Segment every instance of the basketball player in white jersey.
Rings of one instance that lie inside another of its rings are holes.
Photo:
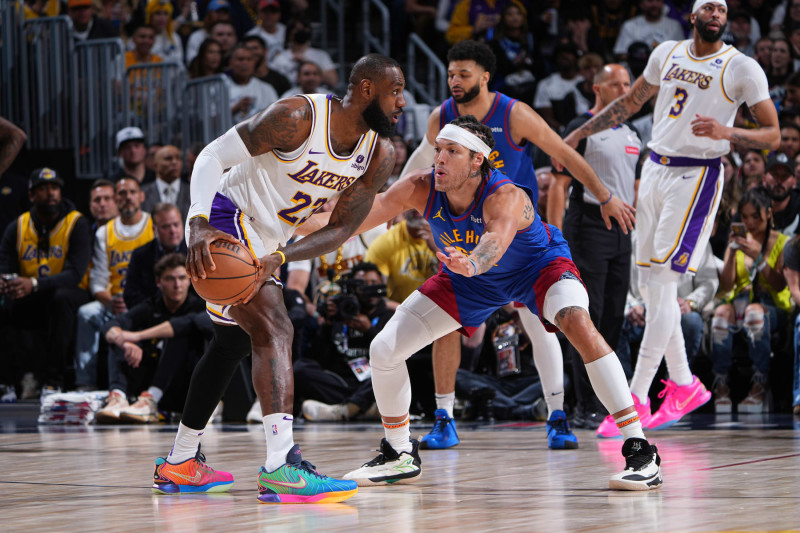
[[[293,380],[291,354],[292,326],[284,306],[280,281],[271,275],[286,261],[314,258],[335,249],[353,234],[368,213],[379,188],[385,183],[394,166],[394,148],[389,138],[405,104],[403,93],[405,80],[397,61],[374,53],[359,60],[353,67],[344,101],[325,95],[303,95],[283,99],[238,125],[206,147],[196,160],[191,183],[192,202],[187,229],[188,250],[187,271],[196,280],[215,270],[208,245],[219,238],[247,246],[261,259],[256,288],[240,305],[222,307],[208,304],[208,311],[215,323],[215,336],[194,372],[175,443],[168,457],[156,459],[153,490],[161,494],[227,491],[233,482],[232,475],[209,468],[200,449],[200,436],[242,358],[253,352],[253,383],[262,407],[268,454],[258,477],[260,503],[315,503],[343,501],[358,492],[354,482],[337,480],[319,474],[311,464],[303,460],[292,436]],[[341,195],[327,226],[297,242],[286,246],[295,229],[328,200]]]
[[[722,192],[723,180],[720,158],[730,151],[730,142],[749,149],[776,149],[780,141],[777,113],[769,96],[766,76],[756,61],[720,41],[727,22],[727,6],[725,0],[695,0],[690,17],[694,30],[693,39],[663,42],[652,53],[645,69],[628,94],[619,98],[565,139],[572,147],[587,136],[618,125],[657,94],[650,157],[643,167],[637,209],[637,230],[636,265],[640,268],[639,285],[646,304],[646,325],[631,388],[643,425],[651,430],[665,428],[708,401],[712,395],[689,369],[680,322],[680,312],[677,300],[677,281],[681,273],[695,272],[710,235]],[[661,408],[651,416],[647,394],[662,357],[666,357],[669,374]],[[732,127],[737,110],[745,102],[761,128],[745,129]],[[607,434],[612,420],[606,419],[597,432]]]

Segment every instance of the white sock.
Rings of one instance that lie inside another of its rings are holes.
[[[390,423],[383,421],[383,424],[386,438],[395,451],[399,453],[412,451],[412,445],[410,439],[410,419],[407,414],[403,421]]]
[[[673,333],[668,342],[665,351],[665,356],[669,377],[675,383],[680,386],[690,385],[693,380],[693,376],[689,367],[688,360],[685,348],[685,341],[679,319],[673,329]]]
[[[660,365],[663,356],[661,352],[651,350],[641,344],[630,387],[631,393],[641,400],[648,397],[650,387]]]
[[[264,416],[262,420],[265,428],[267,452],[265,466],[266,472],[272,472],[286,463],[288,453],[294,444],[292,431],[293,425],[293,416],[286,413],[275,413]]]
[[[189,428],[180,422],[176,438],[172,449],[166,461],[171,464],[178,464],[195,457],[200,443],[200,437],[202,436],[204,429],[197,430]]]
[[[455,399],[455,391],[447,394],[435,394],[436,408],[439,409],[443,409],[447,411],[448,417],[453,418],[453,411]]]
[[[625,376],[624,371],[615,352],[610,353],[585,365],[586,370],[596,396],[611,415],[634,405],[633,400]]]
[[[526,308],[519,308],[518,313],[521,322],[532,344],[533,357],[535,366],[539,375],[545,401],[548,408],[548,418],[553,411],[563,411],[564,394],[563,379],[563,357],[560,344],[555,334],[546,331],[540,319]]]
[[[624,441],[630,438],[638,438],[645,439],[640,419],[637,412],[633,412],[615,419],[616,424],[623,436]]]
[[[156,404],[158,404],[163,396],[163,392],[160,388],[153,386],[152,386],[147,389],[147,391],[153,398]]]

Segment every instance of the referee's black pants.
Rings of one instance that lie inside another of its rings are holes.
[[[588,293],[590,317],[598,330],[612,349],[617,346],[623,322],[626,299],[629,288],[632,253],[631,236],[623,233],[616,221],[612,219],[612,230],[606,229],[599,207],[573,198],[567,211],[564,222],[564,234],[570,246],[574,262],[578,268]],[[580,354],[570,344],[567,350],[571,358],[573,375],[578,406],[588,413],[605,411],[593,391]]]

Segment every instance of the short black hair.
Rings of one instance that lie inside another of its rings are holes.
[[[789,122],[787,121],[785,122],[781,122],[779,128],[779,130],[788,129],[786,128],[793,129],[799,134],[800,134],[800,126],[793,122]]]
[[[452,120],[450,124],[463,128],[474,134],[478,137],[491,149],[495,147],[495,141],[493,137],[492,130],[487,126],[479,121],[472,115],[463,115]],[[494,167],[493,163],[488,158],[484,158],[481,168],[482,175],[488,175]],[[475,155],[475,151],[470,150],[471,155]]]
[[[482,42],[471,40],[465,40],[457,43],[448,50],[447,57],[448,62],[466,60],[473,60],[493,76],[496,68],[496,58],[493,52],[489,46]]]
[[[182,253],[169,253],[160,258],[154,265],[154,272],[156,280],[160,279],[164,272],[181,266],[185,267],[186,263],[186,256]]]
[[[358,272],[365,272],[363,273],[372,272],[376,272],[382,279],[382,274],[379,269],[377,265],[371,262],[362,261],[358,263],[351,268],[351,279]]]
[[[364,79],[368,79],[376,82],[384,76],[387,69],[392,68],[401,68],[399,63],[393,58],[379,54],[373,53],[362,57],[356,62],[351,70],[349,78],[349,85],[354,86]]]
[[[261,37],[259,35],[251,34],[252,35],[247,35],[240,40],[241,44],[246,44],[249,42],[256,42],[260,44],[262,48],[269,49],[267,42]]]

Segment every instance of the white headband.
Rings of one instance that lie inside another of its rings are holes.
[[[458,143],[472,151],[481,153],[487,158],[489,157],[491,150],[487,144],[474,134],[463,128],[452,124],[446,124],[438,134],[436,138],[437,142],[440,139],[449,140]]]
[[[691,13],[695,13],[704,5],[708,3],[714,4],[718,4],[723,5],[727,10],[727,5],[725,0],[695,0],[692,9]]]

